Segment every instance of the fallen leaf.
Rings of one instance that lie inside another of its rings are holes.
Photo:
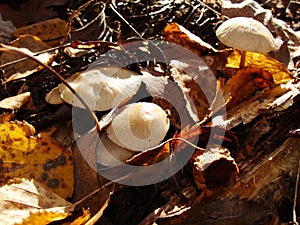
[[[174,22],[169,24],[164,28],[163,35],[165,40],[168,41],[179,44],[180,45],[189,49],[194,52],[198,54],[203,55],[207,54],[209,52],[215,52],[219,51],[215,49],[210,45],[205,42],[199,37],[193,34],[182,26]]]
[[[66,32],[67,23],[63,20],[59,18],[55,18],[51,19],[42,21],[23,27],[20,28],[14,31],[13,34],[15,37],[19,37],[22,35],[31,35],[39,37],[43,42],[53,47],[58,45],[61,39],[65,36]]]
[[[143,81],[146,85],[146,88],[148,92],[153,98],[152,102],[158,105],[165,110],[170,110],[170,117],[169,115],[170,122],[173,126],[179,129],[187,125],[195,122],[191,116],[186,106],[187,102],[185,98],[184,99],[184,94],[182,90],[177,83],[173,82],[172,80],[165,77],[158,77],[154,76],[149,73],[143,73],[143,78],[142,76]]]
[[[13,121],[15,122],[5,122],[0,125],[0,143],[1,165],[1,173],[0,184],[5,184],[9,179],[19,177],[31,179],[32,178],[43,184],[64,198],[71,197],[73,192],[74,185],[72,152],[70,147],[66,147],[57,141],[54,141],[51,135],[55,132],[56,128],[52,127],[48,130],[35,135],[35,128],[26,122]]]
[[[75,188],[74,194],[73,198],[75,202],[81,199],[85,196],[92,192],[105,183],[105,182],[101,183],[98,179],[97,167],[96,158],[96,149],[97,143],[99,136],[98,131],[94,129],[93,131],[85,134],[77,140],[75,145],[73,146],[74,158],[74,166]]]
[[[218,80],[218,84],[222,91],[223,97],[226,103],[227,110],[249,98],[251,96],[256,92],[272,86],[273,85],[272,78],[271,74],[269,72],[259,68],[247,67],[243,67],[245,68],[239,70],[227,80],[225,78],[221,78]],[[212,106],[212,108],[216,108],[216,106]]]
[[[4,185],[0,189],[0,220],[2,224],[25,224],[48,224],[48,223],[66,218],[74,209],[74,206],[70,203],[64,200],[64,199],[45,188],[39,183],[32,179],[30,180],[23,178],[19,179],[14,179],[12,183]]]
[[[81,225],[86,224],[86,222],[90,219],[91,215],[90,216],[90,211],[88,208],[87,210],[83,209],[83,215],[74,220],[71,224],[72,225]]]
[[[174,46],[170,45],[172,47],[164,50],[164,54],[171,59],[174,59],[173,55],[177,56],[180,54],[181,58],[189,59],[191,55],[191,52],[194,53],[193,59],[196,56],[200,57],[214,73],[217,77],[217,71],[222,69],[226,62],[226,58],[229,52],[228,50],[220,51],[214,48],[209,44],[205,42],[199,37],[195,35],[186,29],[182,26],[176,23],[169,23],[164,29],[163,34],[164,40],[168,41],[181,46],[191,51],[181,51],[178,55],[178,48],[174,48]]]
[[[200,190],[205,190],[206,188],[211,189],[215,189],[215,188],[227,186],[235,181],[239,171],[238,167],[234,159],[230,156],[230,152],[226,149],[222,147],[214,147],[216,148],[211,148],[204,151],[200,151],[196,149],[190,161],[193,172],[194,179],[197,186]]]
[[[42,69],[38,64],[28,59],[25,59],[22,61],[11,64],[10,63],[20,59],[24,57],[11,53],[5,52],[0,54],[0,63],[1,67],[4,71],[2,78],[4,81],[4,83],[14,80],[27,77],[33,73]],[[42,42],[38,37],[29,35],[24,35],[8,44],[15,47],[26,48],[34,54],[33,52],[38,52],[49,49],[49,46]],[[37,55],[36,57],[44,63],[50,63],[55,55],[54,51],[48,52]]]
[[[14,109],[20,109],[29,99],[31,94],[29,93],[31,92],[27,92],[14,96],[6,98],[0,101],[0,108],[16,110]]]
[[[8,122],[14,119],[15,117],[15,113],[2,113],[0,116],[0,124],[2,124],[4,122]]]
[[[277,84],[284,83],[291,80],[292,78],[290,72],[285,65],[274,59],[270,57],[266,54],[257,53],[253,52],[247,52],[246,54],[245,65],[246,66],[253,68],[260,69],[268,73],[272,76],[274,83]],[[234,50],[228,57],[226,67],[229,68],[239,68],[240,58],[240,54],[238,50]]]

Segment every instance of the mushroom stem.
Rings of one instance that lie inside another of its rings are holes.
[[[240,59],[239,69],[242,69],[243,68],[245,64],[246,52],[245,50],[241,50],[241,61]]]

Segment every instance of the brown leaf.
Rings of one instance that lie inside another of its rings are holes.
[[[221,84],[220,85],[224,99],[226,103],[227,110],[240,103],[246,100],[256,92],[272,86],[273,82],[272,83],[272,78],[270,73],[262,69],[245,67],[245,68],[238,70],[237,73],[232,76],[229,80],[225,80],[225,78],[221,78],[217,81]],[[215,106],[212,107],[215,108]]]
[[[194,179],[196,184],[199,189],[204,190],[207,188],[209,189],[213,189],[226,186],[234,182],[239,172],[238,166],[237,165],[227,149],[220,147],[211,148],[204,151],[200,151],[196,149],[190,161],[193,172]]]
[[[183,91],[177,83],[166,77],[160,76],[154,76],[147,72],[143,72],[143,76],[142,79],[146,86],[147,91],[153,98],[152,102],[158,105],[165,110],[170,110],[170,123],[175,127],[179,129],[195,122],[191,116],[186,106],[187,101],[184,95]]]
[[[27,77],[33,73],[42,69],[38,64],[28,59],[8,65],[4,64],[9,63],[24,57],[11,53],[5,52],[0,54],[0,63],[4,71],[3,78],[5,83],[13,80]],[[32,51],[33,52],[37,52],[49,49],[49,46],[44,43],[38,38],[34,36],[29,35],[25,35],[20,37],[14,41],[9,44],[10,45],[16,47],[29,49],[33,55]],[[47,52],[37,55],[39,56],[35,56],[44,63],[50,63],[55,55],[55,53],[51,52]]]
[[[217,50],[209,44],[205,42],[199,37],[193,34],[182,26],[176,23],[169,23],[165,28],[163,34],[165,40],[179,45],[193,52],[196,56],[200,56],[201,60],[202,60],[206,63],[217,77],[217,71],[222,69],[226,63],[226,58],[230,51],[226,50],[222,51]],[[178,55],[178,49],[175,48],[165,49],[164,54],[171,59],[174,59],[173,55]],[[189,51],[181,51],[180,54],[181,58],[190,59],[191,55]]]
[[[73,199],[76,201],[81,199],[85,196],[97,189],[101,185],[98,180],[98,177],[96,161],[96,149],[97,143],[99,136],[98,131],[95,130],[91,132],[84,135],[77,141],[73,148],[74,158],[74,165],[75,187]]]
[[[165,40],[168,41],[179,44],[180,45],[189,49],[197,54],[201,55],[205,55],[210,52],[215,52],[219,51],[213,48],[213,47],[202,40],[197,36],[193,34],[182,26],[176,23],[169,23],[164,29],[163,35]]]
[[[53,47],[58,45],[60,41],[64,36],[66,32],[66,28],[67,24],[64,20],[58,18],[54,18],[54,19],[45,20],[40,22],[35,23],[24,27],[22,27],[14,31],[13,35],[16,37],[20,37],[22,35],[31,35],[39,37],[43,42]]]
[[[195,187],[191,186],[184,188],[179,195],[174,195],[171,197],[169,202],[168,202],[164,205],[158,208],[152,213],[145,218],[139,225],[145,225],[154,224],[155,221],[160,218],[168,218],[184,214],[186,211],[190,210],[191,206],[197,195],[197,191]]]

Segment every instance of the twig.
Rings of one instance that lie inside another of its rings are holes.
[[[137,34],[139,38],[144,39],[140,33],[124,18],[115,8],[113,5],[114,4],[109,4],[110,7],[116,15],[117,15],[131,28],[134,32],[135,33]]]

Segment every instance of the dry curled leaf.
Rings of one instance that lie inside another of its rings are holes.
[[[19,62],[13,63],[10,65],[4,65],[12,62],[19,60],[24,57],[12,53],[6,52],[0,53],[0,63],[1,67],[4,71],[2,78],[5,83],[14,80],[27,77],[33,73],[42,69],[42,67],[37,65],[38,64],[28,59]],[[20,48],[25,48],[29,53],[33,55],[34,53],[49,49],[49,46],[42,42],[38,37],[29,35],[22,35],[17,39],[10,43],[9,45]],[[44,63],[50,63],[55,55],[54,51],[40,54],[36,57]]]
[[[29,93],[31,92],[27,92],[14,96],[6,98],[0,101],[0,108],[16,110],[14,109],[20,109],[29,99],[31,94]]]
[[[199,37],[193,34],[182,26],[174,22],[169,24],[164,28],[163,36],[164,35],[164,40],[176,43],[191,50],[192,51],[200,55],[204,55],[208,53],[209,52],[217,52],[217,50],[215,49],[210,45],[205,42]]]
[[[66,147],[57,141],[53,140],[52,135],[57,128],[53,127],[46,131],[36,134],[33,126],[25,122],[13,121],[15,122],[5,122],[0,125],[0,135],[1,173],[0,184],[5,184],[9,179],[18,177],[21,178],[33,178],[46,186],[64,198],[71,197],[73,192],[74,179],[73,176],[73,161],[71,147]]]
[[[71,224],[72,225],[81,225],[86,224],[86,222],[90,219],[91,215],[90,216],[90,211],[88,208],[87,210],[83,209],[83,215],[74,220]]]
[[[216,147],[204,151],[200,151],[196,149],[190,161],[193,170],[193,174],[195,182],[198,188],[202,190],[209,189],[213,189],[219,187],[228,185],[235,181],[237,175],[238,175],[239,171],[238,167],[234,159],[230,156],[230,152],[226,149],[221,147]]]
[[[169,24],[165,27],[163,32],[164,40],[168,41],[181,46],[193,53],[195,58],[196,55],[202,59],[213,72],[217,77],[217,71],[222,69],[221,68],[225,65],[228,52],[227,50],[223,51],[219,51],[214,48],[209,44],[205,42],[199,37],[195,35],[186,29],[182,26],[174,22]],[[170,59],[174,59],[173,55],[178,55],[178,49],[174,48],[170,48],[164,52],[166,56],[170,56]],[[181,58],[189,59],[192,56],[186,51],[181,51],[180,54]]]
[[[73,205],[57,195],[47,189],[44,188],[43,185],[32,179],[30,180],[23,178],[21,179],[15,179],[12,183],[4,185],[0,189],[0,220],[2,224],[12,225],[15,224],[47,224],[51,222],[63,219],[69,215],[74,209]]]
[[[256,92],[272,86],[273,85],[272,78],[271,74],[263,69],[249,67],[245,67],[237,71],[237,73],[232,76],[227,80],[224,78],[220,78],[218,81],[219,88],[221,88],[224,99],[225,100],[227,109],[229,109],[234,106],[246,100]],[[213,108],[217,108],[215,105]]]

